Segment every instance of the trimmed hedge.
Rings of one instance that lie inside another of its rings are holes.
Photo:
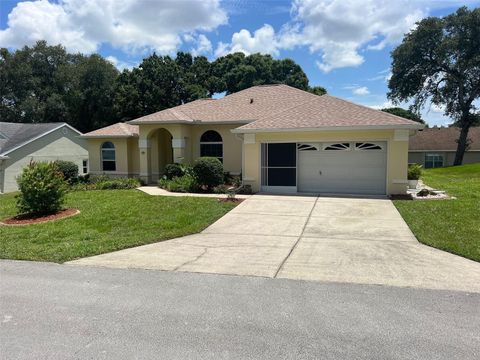
[[[199,185],[207,187],[208,190],[223,183],[224,177],[223,165],[217,158],[211,157],[200,157],[195,163],[193,167],[193,171],[195,175],[197,181]]]
[[[97,177],[90,177],[87,183],[82,183],[80,182],[72,187],[72,190],[102,190],[125,189],[134,189],[142,185],[141,184],[140,180],[135,178],[111,178],[104,176],[99,176]]]

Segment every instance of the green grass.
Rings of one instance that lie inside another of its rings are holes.
[[[73,217],[45,223],[23,226],[0,226],[0,258],[9,259],[62,262],[70,260],[164,240],[199,232],[232,209],[236,205],[209,198],[149,196],[137,190],[106,190],[102,191],[84,191],[72,192],[67,195],[65,206],[79,209],[81,213]],[[0,220],[16,214],[14,194],[0,195]]]
[[[447,191],[449,195],[457,197],[456,200],[406,201],[394,201],[395,205],[420,242],[430,246],[480,262],[480,163],[460,166],[425,170],[422,179],[426,184],[436,189]]]

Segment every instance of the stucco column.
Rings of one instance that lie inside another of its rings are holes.
[[[139,141],[140,166],[140,179],[148,184],[152,182],[151,161],[151,143],[148,139],[144,138],[140,138]]]
[[[255,134],[244,134],[243,144],[242,159],[242,176],[244,185],[250,185],[255,193],[256,192],[260,191],[261,184],[260,163],[260,152],[261,150],[260,143],[256,141]]]
[[[186,163],[188,159],[186,159],[186,155],[187,155],[185,150],[186,146],[186,142],[185,138],[173,138],[172,140],[173,156],[173,161],[176,163]]]
[[[409,130],[395,130],[393,138],[389,145],[388,154],[388,172],[389,176],[387,182],[387,194],[405,194],[407,191],[408,183],[407,178],[408,158]]]

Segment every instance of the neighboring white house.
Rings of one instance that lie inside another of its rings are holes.
[[[0,122],[0,193],[12,192],[18,189],[16,181],[16,177],[20,174],[22,170],[31,160],[38,161],[46,161],[65,160],[74,162],[78,165],[80,174],[88,172],[88,153],[86,140],[80,137],[81,133],[66,123],[45,123],[33,124]]]

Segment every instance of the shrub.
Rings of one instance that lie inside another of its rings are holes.
[[[213,188],[213,192],[217,194],[226,194],[228,192],[229,186],[228,186],[224,184],[221,184]]]
[[[91,177],[84,182],[80,181],[71,188],[76,191],[85,190],[101,190],[124,189],[133,189],[139,187],[141,184],[140,180],[135,178],[111,178],[104,176],[98,176],[94,177]]]
[[[63,175],[64,180],[71,184],[72,183],[76,182],[78,178],[78,171],[79,171],[78,167],[75,163],[71,161],[58,160],[54,162],[55,166],[57,166],[58,171],[62,173]]]
[[[23,169],[21,175],[16,179],[19,186],[20,193],[17,197],[17,208],[19,213],[29,213],[35,215],[43,215],[58,212],[62,207],[66,190],[66,185],[62,174],[54,163],[37,162],[31,161],[29,165]]]
[[[184,170],[181,165],[177,163],[172,163],[174,164],[167,164],[165,167],[165,175],[168,180],[171,180],[176,177],[181,177],[186,174],[185,173]]]
[[[418,164],[412,164],[408,166],[407,177],[408,180],[417,180],[421,177],[422,171],[422,166]]]
[[[222,163],[216,158],[210,157],[203,157],[198,159],[195,163],[193,167],[193,171],[197,180],[199,185],[205,186],[209,189],[221,184],[224,180],[223,167]]]
[[[96,191],[97,190],[103,190],[124,189],[132,189],[136,188],[140,186],[140,182],[138,179],[132,178],[116,178],[118,179],[113,179],[103,180],[99,182],[94,183]]]
[[[180,177],[176,177],[170,180],[165,177],[159,180],[159,186],[164,189],[171,192],[179,192],[183,193],[196,192],[200,189],[199,188],[197,183],[195,177],[189,175],[185,175]]]

